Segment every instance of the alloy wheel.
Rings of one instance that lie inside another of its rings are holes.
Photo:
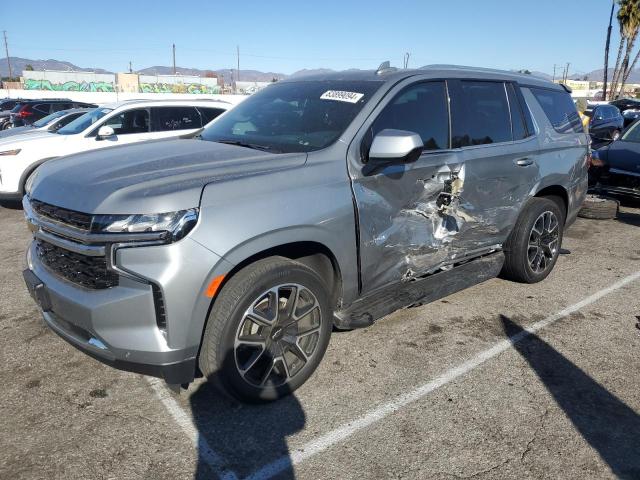
[[[245,312],[236,332],[234,348],[235,365],[240,375],[246,382],[255,387],[277,387],[287,383],[303,369],[316,353],[319,339],[322,319],[320,305],[315,295],[307,288],[299,284],[281,284],[266,291],[256,298]]]
[[[559,223],[555,214],[550,211],[545,211],[539,215],[534,223],[529,236],[528,249],[527,253],[529,265],[534,273],[541,273],[549,268],[558,252],[559,246]]]

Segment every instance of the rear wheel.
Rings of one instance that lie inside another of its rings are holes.
[[[564,215],[557,202],[543,197],[531,199],[521,214],[513,230],[504,245],[505,257],[505,262],[502,272],[502,276],[508,279],[525,283],[536,283],[547,277],[556,263],[562,241],[564,222]]]
[[[255,402],[275,400],[291,393],[307,380],[321,361],[328,344],[332,327],[332,315],[327,288],[322,278],[307,266],[281,257],[271,257],[254,263],[235,274],[222,289],[215,301],[208,319],[199,360],[202,372],[223,392],[241,400]]]

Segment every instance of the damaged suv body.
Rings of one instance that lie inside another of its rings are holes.
[[[273,400],[296,389],[311,375],[324,354],[333,327],[348,329],[369,325],[398,308],[428,302],[498,275],[530,284],[546,277],[556,263],[564,227],[574,220],[587,188],[588,140],[569,94],[560,86],[530,76],[466,67],[435,66],[417,70],[380,69],[306,77],[272,84],[220,117],[194,138],[145,143],[76,155],[43,165],[29,185],[22,204],[35,238],[27,253],[26,283],[41,307],[46,323],[66,340],[97,359],[123,369],[163,377],[169,384],[186,384],[202,373],[228,394],[250,401]]]

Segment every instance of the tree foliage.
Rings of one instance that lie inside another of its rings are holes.
[[[617,17],[620,34],[620,41],[610,90],[609,91],[609,98],[614,99],[622,95],[624,91],[624,86],[638,59],[640,49],[631,59],[640,28],[640,0],[618,0],[619,9],[618,7]]]

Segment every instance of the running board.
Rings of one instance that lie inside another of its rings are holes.
[[[334,312],[335,327],[346,329],[352,329],[370,326],[377,320],[401,308],[429,303],[474,285],[478,284],[495,277],[500,273],[504,262],[504,253],[500,251],[488,255],[482,256],[446,270],[442,270],[427,276],[416,278],[368,295],[358,300],[344,309]]]

